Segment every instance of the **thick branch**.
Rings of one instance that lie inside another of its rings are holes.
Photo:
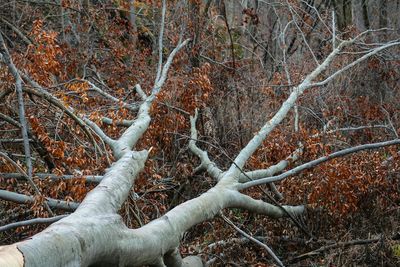
[[[90,126],[95,133],[107,144],[112,148],[115,146],[116,141],[111,138],[104,133],[102,129],[98,126],[97,125],[97,124],[93,122],[89,119],[85,117],[84,116],[83,120],[86,124]]]
[[[267,177],[269,177],[277,173],[282,171],[288,166],[290,162],[293,162],[297,160],[302,152],[303,147],[301,145],[301,147],[297,149],[288,157],[284,160],[282,160],[278,163],[267,168],[268,169],[263,169],[252,171],[247,172],[244,174],[242,173],[239,178],[239,182],[243,183],[244,182],[248,182],[250,177],[250,180],[255,180]]]
[[[135,90],[144,102],[146,100],[148,96],[146,94],[142,89],[140,85],[141,84],[136,84],[134,88],[135,88]]]
[[[344,47],[352,43],[356,40],[354,39],[348,41],[344,41],[335,49],[331,53],[320,66],[319,66],[306,77],[300,85],[294,88],[292,92],[275,115],[270,119],[239,153],[227,173],[226,177],[237,177],[247,160],[256,150],[275,127],[281,123],[288,113],[290,109],[294,106],[297,99],[305,90],[311,87],[323,85],[331,80],[339,74],[383,50],[396,45],[400,44],[400,42],[395,42],[384,45],[374,49],[370,52],[333,74],[323,82],[317,83],[312,83],[313,80],[317,78],[320,74],[326,70]]]
[[[155,84],[152,90],[152,94],[146,98],[146,94],[143,91],[140,86],[134,86],[138,93],[144,101],[140,106],[139,111],[137,117],[129,127],[125,131],[118,140],[115,140],[115,142],[110,142],[111,140],[95,125],[94,129],[104,137],[105,137],[112,149],[115,157],[119,159],[127,152],[131,151],[147,129],[150,123],[151,119],[149,113],[150,108],[152,104],[164,83],[166,79],[169,68],[175,56],[181,48],[182,48],[188,43],[189,39],[188,39],[183,42],[179,42],[179,43],[171,53],[162,69],[161,76]]]
[[[169,56],[162,70],[160,78],[157,81],[154,86],[152,91],[152,95],[155,95],[160,91],[161,87],[164,83],[167,77],[167,74],[170,67],[176,54],[190,41],[190,39],[186,39],[185,41],[179,43],[174,49]]]
[[[144,150],[139,152],[131,151],[124,154],[105,174],[102,180],[98,186],[90,192],[87,195],[76,212],[90,215],[99,214],[105,214],[116,213],[121,207],[121,206],[127,197],[136,178],[139,172],[143,169],[145,161],[147,160],[148,152]]]
[[[250,197],[239,192],[235,192],[235,197],[229,207],[234,208],[238,208],[250,211],[258,214],[262,214],[272,218],[280,218],[288,216],[282,209],[278,207],[260,200],[256,200]],[[286,211],[296,215],[302,214],[304,211],[304,206],[282,206]]]
[[[142,136],[147,129],[150,123],[151,119],[149,113],[150,108],[153,100],[149,98],[141,104],[138,115],[134,122],[121,136],[116,143],[116,150],[113,149],[114,155],[118,158],[126,151],[131,150]]]
[[[195,116],[194,117],[190,116],[191,130],[191,138],[189,142],[189,147],[190,151],[198,157],[199,157],[200,161],[201,161],[200,166],[197,167],[195,171],[196,172],[200,171],[205,170],[209,173],[209,175],[218,181],[222,177],[223,171],[218,168],[216,164],[209,159],[207,152],[200,149],[196,144],[196,143],[198,136],[196,126],[196,122],[198,115],[198,111],[196,108],[195,112]]]
[[[110,125],[114,125],[114,124],[118,126],[122,126],[129,127],[134,123],[134,120],[114,120],[110,118],[106,117],[103,117],[102,120],[103,123]]]
[[[281,123],[295,103],[297,99],[304,91],[310,87],[311,81],[317,77],[321,73],[328,68],[328,67],[341,50],[347,43],[344,42],[336,48],[325,60],[322,64],[317,67],[314,71],[305,78],[301,84],[294,88],[292,92],[276,113],[260,130],[239,153],[228,171],[227,177],[238,177],[240,173],[240,168],[242,168],[248,159],[256,150],[275,127]]]

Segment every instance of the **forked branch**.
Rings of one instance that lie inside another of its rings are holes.
[[[400,44],[400,42],[392,42],[381,46],[374,49],[360,58],[337,71],[322,82],[314,83],[312,82],[316,79],[326,70],[345,47],[355,42],[356,38],[346,41],[344,41],[335,48],[320,65],[305,78],[298,86],[294,88],[292,92],[276,113],[260,130],[239,153],[227,173],[228,173],[227,177],[239,177],[240,171],[251,156],[258,148],[266,138],[282,121],[286,116],[290,110],[295,104],[299,96],[303,94],[304,91],[312,87],[324,85],[338,75],[348,69],[358,64],[381,51]]]

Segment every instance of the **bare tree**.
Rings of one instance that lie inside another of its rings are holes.
[[[198,114],[190,117],[191,128],[190,151],[200,159],[200,164],[196,171],[204,171],[216,181],[216,185],[204,193],[175,207],[159,218],[137,229],[129,229],[123,222],[118,212],[124,202],[130,194],[136,178],[143,168],[148,156],[150,149],[140,151],[136,150],[137,143],[149,127],[151,120],[149,111],[167,78],[168,71],[175,56],[190,40],[180,40],[163,65],[162,59],[162,29],[159,40],[160,60],[156,71],[157,75],[150,95],[145,94],[139,85],[134,88],[142,100],[134,120],[124,122],[129,126],[118,139],[111,138],[96,124],[86,117],[76,119],[93,130],[112,150],[116,160],[108,169],[96,187],[84,199],[72,214],[57,221],[43,231],[26,240],[11,245],[0,247],[0,266],[140,266],[144,265],[159,266],[203,266],[201,259],[194,257],[182,258],[179,252],[179,246],[184,233],[195,225],[215,217],[224,209],[237,208],[274,218],[291,217],[302,214],[304,206],[282,206],[255,199],[241,192],[244,189],[281,180],[334,158],[343,156],[362,150],[400,144],[400,139],[349,148],[301,165],[277,175],[287,167],[289,159],[283,159],[277,164],[262,170],[244,171],[245,164],[271,133],[286,118],[300,96],[307,90],[325,85],[347,70],[371,57],[400,44],[396,41],[375,45],[349,64],[335,69],[334,61],[349,46],[360,40],[368,31],[361,34],[352,39],[344,40],[336,39],[337,45],[328,56],[317,65],[298,85],[293,87],[291,93],[271,119],[267,121],[240,151],[226,170],[221,169],[198,144],[198,135],[196,125]],[[25,75],[21,77],[41,93],[56,103],[57,99]],[[110,94],[103,92],[103,96],[114,101],[120,101],[129,108],[130,104],[115,98]],[[11,61],[6,61],[8,67],[19,73]],[[4,59],[9,57],[8,51],[2,48],[1,53]],[[296,160],[302,152],[294,151],[291,158]],[[284,265],[277,257],[273,256],[278,265]],[[53,201],[48,199],[46,204],[50,205]],[[138,109],[131,107],[133,112]],[[274,255],[271,249],[270,255]]]

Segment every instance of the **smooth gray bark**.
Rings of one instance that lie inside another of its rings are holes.
[[[142,95],[143,100],[137,117],[125,132],[116,140],[110,138],[97,126],[86,118],[86,121],[92,128],[112,149],[117,160],[106,172],[98,186],[90,191],[74,213],[53,224],[42,232],[28,239],[10,246],[0,247],[0,265],[13,266],[138,266],[146,265],[169,266],[184,264],[188,265],[189,259],[181,259],[177,252],[181,239],[186,231],[198,223],[214,218],[224,208],[237,208],[277,218],[292,214],[302,214],[304,206],[288,206],[278,207],[242,194],[239,190],[270,181],[255,172],[251,173],[254,177],[262,179],[243,183],[241,181],[244,166],[250,157],[275,127],[279,125],[294,105],[299,96],[308,88],[326,83],[345,70],[384,49],[399,43],[393,43],[379,47],[333,74],[323,81],[314,83],[321,73],[325,72],[346,45],[353,43],[354,39],[340,43],[326,59],[297,86],[292,91],[290,95],[277,112],[260,130],[239,153],[227,171],[222,171],[209,158],[206,152],[197,147],[196,116],[191,119],[192,140],[189,145],[190,150],[201,160],[200,169],[205,170],[217,181],[216,185],[201,195],[177,206],[159,218],[137,229],[128,229],[117,212],[128,196],[138,174],[143,168],[149,154],[147,150],[135,151],[135,145],[147,129],[151,119],[149,113],[151,105],[166,79],[169,67],[175,55],[188,41],[180,42],[168,58],[157,78],[150,96]],[[398,144],[399,140],[387,143],[389,145]],[[315,162],[322,162],[326,159],[319,159]],[[308,165],[315,165],[314,161]],[[283,161],[282,165],[288,164]]]

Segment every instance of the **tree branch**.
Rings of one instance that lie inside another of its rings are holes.
[[[17,127],[21,127],[21,124],[16,121],[10,117],[2,113],[0,113],[0,118],[9,123]]]
[[[114,148],[116,141],[111,138],[105,134],[101,128],[95,123],[88,118],[87,117],[83,117],[83,121],[92,128],[93,131],[107,144],[114,150]]]
[[[152,90],[152,94],[150,96],[146,96],[146,95],[138,84],[135,88],[142,99],[144,99],[143,103],[140,105],[139,110],[137,117],[133,122],[123,133],[118,140],[113,140],[116,142],[112,142],[108,145],[110,145],[116,158],[119,159],[126,153],[132,150],[138,141],[142,136],[147,129],[150,123],[151,119],[149,113],[152,104],[164,83],[166,79],[169,68],[177,52],[188,43],[189,39],[188,39],[183,42],[179,42],[177,46],[171,53],[168,58],[162,69],[161,76],[155,84]],[[104,142],[109,142],[111,141],[95,124],[96,131],[108,140]]]
[[[0,199],[1,199],[21,204],[32,203],[36,202],[35,201],[34,197],[7,191],[5,190],[0,190]],[[79,203],[74,202],[70,202],[49,198],[44,198],[46,199],[45,203],[49,206],[53,208],[68,210],[72,211],[78,208]]]
[[[25,110],[23,93],[22,86],[22,80],[16,67],[13,62],[8,50],[5,44],[2,34],[0,32],[0,54],[2,55],[2,59],[7,66],[13,76],[15,80],[16,92],[17,90],[18,104],[19,116],[24,147],[26,166],[27,166],[28,174],[29,179],[31,180],[33,168],[32,167],[31,155],[28,137],[28,129],[27,131],[28,126],[25,115]],[[51,213],[51,210],[48,211]]]
[[[23,41],[26,45],[30,45],[32,44],[32,40],[17,27],[11,23],[7,20],[3,18],[0,18],[0,20],[11,28]]]
[[[288,166],[289,162],[294,162],[298,160],[303,150],[302,146],[297,149],[289,156],[284,160],[282,160],[278,163],[267,168],[268,169],[263,169],[246,172],[245,174],[242,173],[239,178],[239,182],[243,183],[249,181],[249,177],[251,180],[255,180],[267,177],[269,177],[277,173],[282,171]]]
[[[114,125],[114,124],[118,126],[130,127],[134,122],[134,120],[114,120],[110,118],[106,117],[104,117],[101,119],[103,123],[110,125]]]
[[[96,142],[92,134],[86,124],[76,115],[72,109],[67,107],[57,98],[42,88],[39,84],[34,81],[27,75],[23,73],[21,73],[22,78],[30,84],[34,89],[26,87],[24,87],[24,91],[45,99],[49,102],[62,110],[78,124],[85,133],[90,139],[95,147],[101,152],[100,148],[98,147]]]
[[[191,130],[191,138],[189,142],[189,148],[191,152],[197,156],[200,160],[201,161],[200,166],[198,166],[195,170],[196,173],[203,170],[207,171],[207,173],[217,181],[222,177],[223,171],[217,167],[217,165],[209,159],[208,154],[207,152],[202,150],[196,145],[196,141],[198,140],[198,136],[196,127],[196,123],[198,115],[198,111],[196,108],[194,117],[190,116]]]
[[[337,76],[342,73],[356,65],[365,60],[381,51],[394,46],[399,45],[400,45],[400,42],[392,42],[381,46],[374,49],[368,53],[349,64],[332,74],[329,77],[322,81],[317,83],[313,83],[310,87],[316,87],[321,86],[326,84],[332,80]]]
[[[234,198],[233,196],[231,202],[229,205],[230,208],[238,208],[246,210],[253,212],[257,214],[262,214],[275,219],[288,216],[287,212],[293,215],[301,215],[304,211],[304,206],[285,206],[285,205],[281,208],[265,202],[261,200],[256,200],[248,196],[234,190]],[[283,208],[286,212],[281,209]]]
[[[345,149],[338,151],[326,156],[321,157],[317,159],[306,163],[296,167],[286,172],[279,175],[248,182],[243,184],[239,185],[239,190],[241,190],[254,186],[282,180],[290,176],[295,175],[303,171],[314,167],[329,160],[347,155],[353,153],[364,150],[375,149],[387,146],[396,145],[400,145],[400,139],[397,139],[389,141],[361,145]]]
[[[85,179],[86,182],[95,183],[100,183],[103,178],[103,176],[93,175],[61,175],[61,176],[53,174],[41,173],[35,173],[33,177],[34,178],[36,177],[42,180],[49,179],[55,181],[63,180],[78,179]],[[2,177],[6,179],[25,179],[27,178],[23,175],[25,174],[17,173],[0,173],[0,177]]]
[[[189,39],[184,40],[186,41],[180,42],[178,44],[170,54],[167,60],[162,69],[161,75],[157,82],[155,84],[152,91],[152,95],[156,95],[160,90],[162,85],[163,85],[167,77],[167,74],[170,67],[176,54],[191,40]]]
[[[122,107],[126,108],[132,111],[136,111],[137,109],[137,107],[135,106],[122,101],[119,99],[109,94],[95,85],[95,84],[87,80],[80,80],[86,82],[90,85],[92,89],[100,94],[106,98],[107,98],[117,103],[122,105]]]
[[[36,224],[50,224],[59,220],[69,215],[58,215],[60,216],[56,216],[48,218],[36,218],[28,220],[22,221],[17,222],[8,224],[0,227],[0,233],[6,231],[19,227],[31,225]]]
[[[311,72],[298,86],[294,88],[292,92],[276,113],[260,130],[239,153],[227,173],[226,177],[230,177],[230,179],[237,179],[240,173],[240,168],[242,168],[248,159],[256,150],[275,127],[281,123],[288,113],[290,109],[294,106],[297,99],[305,90],[311,87],[318,86],[326,83],[344,71],[367,59],[371,56],[387,48],[400,44],[400,42],[395,42],[389,43],[380,47],[376,48],[371,52],[358,59],[352,63],[341,69],[324,81],[320,83],[312,83],[313,80],[317,78],[320,74],[326,70],[344,47],[353,43],[357,39],[356,38],[346,41],[344,41],[336,47],[324,61],[324,62]]]
[[[223,219],[237,231],[244,236],[250,240],[266,249],[268,253],[278,265],[279,266],[284,267],[284,265],[281,261],[271,249],[265,244],[254,238],[243,231],[239,228],[231,221],[226,217],[221,212],[220,215]]]
[[[10,158],[9,159],[8,155],[0,151],[0,156],[2,157],[11,163],[21,174],[28,182],[29,184],[38,196],[43,196],[41,192],[37,186],[32,179],[32,177],[28,176],[20,166]],[[44,206],[49,213],[49,214],[53,216],[54,215],[51,209],[47,203],[44,203]]]
[[[378,242],[383,239],[381,238],[376,238],[372,239],[369,239],[353,240],[345,242],[339,242],[334,244],[323,246],[317,249],[307,253],[298,256],[290,260],[291,263],[293,263],[304,259],[309,257],[321,255],[321,253],[322,253],[328,250],[338,248],[343,248],[356,245],[362,245],[374,243]]]

